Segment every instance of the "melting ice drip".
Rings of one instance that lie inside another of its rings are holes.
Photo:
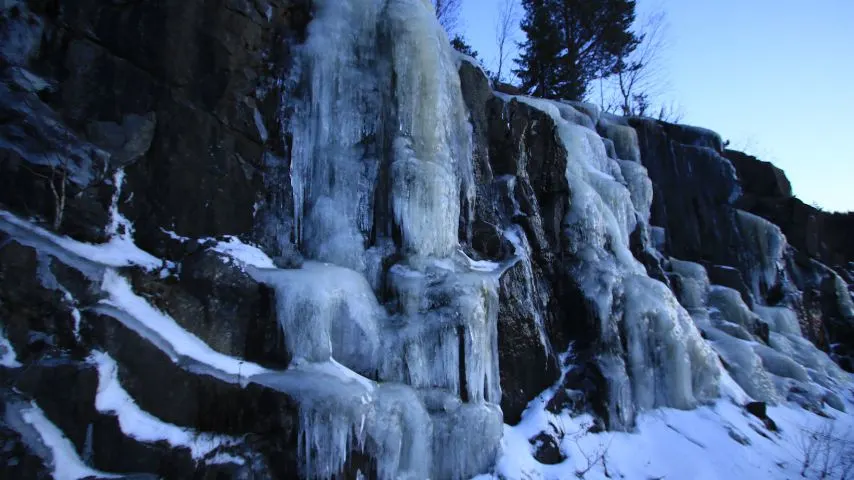
[[[278,317],[296,368],[335,364],[349,373],[340,386],[307,385],[300,388],[300,451],[306,476],[330,478],[342,470],[349,450],[362,449],[376,460],[377,474],[383,478],[464,478],[481,472],[493,462],[502,431],[497,353],[497,266],[473,262],[458,250],[461,217],[468,222],[474,198],[470,127],[460,88],[455,56],[429,2],[422,0],[322,0],[314,2],[314,17],[295,69],[295,99],[287,99],[293,140],[291,175],[294,197],[295,242],[310,260],[299,270],[255,269],[253,275],[276,289]],[[382,306],[375,291],[389,299]]]

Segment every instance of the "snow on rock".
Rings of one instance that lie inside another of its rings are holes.
[[[236,445],[240,439],[198,432],[164,422],[139,408],[130,395],[121,385],[118,375],[118,365],[107,353],[93,351],[88,359],[97,366],[99,376],[95,407],[101,413],[115,415],[124,434],[142,442],[152,442],[165,441],[174,447],[188,448],[193,458],[199,460],[222,446]]]
[[[112,236],[108,242],[100,244],[91,244],[77,241],[65,236],[59,236],[42,228],[11,213],[0,210],[0,228],[13,235],[16,239],[29,246],[45,248],[49,253],[70,254],[104,266],[114,267],[139,266],[148,270],[155,270],[165,266],[164,261],[137,247],[128,235]]]
[[[21,435],[23,441],[30,449],[44,460],[46,465],[52,469],[53,478],[57,480],[75,480],[94,477],[101,478],[121,478],[122,476],[98,471],[89,467],[79,456],[72,443],[55,424],[50,421],[35,402],[27,402],[20,400],[6,402],[4,420],[10,427]]]
[[[15,350],[5,335],[4,327],[0,323],[0,365],[9,368],[17,368],[23,365],[19,362],[18,362]]]
[[[160,311],[134,292],[128,281],[114,270],[110,269],[105,272],[101,287],[108,297],[101,301],[101,305],[113,308],[126,315],[110,315],[129,323],[128,326],[159,347],[176,362],[182,356],[226,374],[234,376],[239,379],[265,372],[264,368],[256,364],[225,355],[215,351],[196,336],[180,327],[171,317]]]
[[[236,260],[242,267],[249,266],[260,268],[276,268],[271,258],[256,246],[243,242],[235,236],[226,236],[224,241],[219,241],[212,248],[213,250]]]

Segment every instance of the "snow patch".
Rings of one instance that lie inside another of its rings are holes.
[[[152,442],[165,441],[174,447],[183,447],[189,449],[193,458],[197,460],[203,458],[221,446],[237,445],[239,439],[197,432],[164,422],[139,408],[130,395],[121,385],[118,376],[118,365],[107,353],[93,351],[88,359],[97,366],[99,377],[95,407],[101,413],[115,415],[124,434],[142,442]]]
[[[225,236],[226,240],[218,242],[213,248],[213,250],[236,260],[244,266],[252,266],[257,268],[270,269],[276,268],[274,261],[258,247],[244,242],[233,236]]]
[[[266,372],[267,370],[256,364],[225,355],[214,350],[196,336],[180,327],[172,318],[157,309],[135,293],[126,279],[113,270],[109,269],[105,272],[101,289],[109,296],[100,303],[114,307],[132,316],[143,328],[139,333],[156,345],[168,347],[164,350],[175,360],[177,355],[184,356],[224,373],[242,378]]]
[[[17,359],[15,350],[8,339],[5,335],[5,330],[2,324],[0,324],[0,365],[9,368],[17,368],[23,366]]]
[[[59,236],[17,216],[9,212],[0,210],[0,219],[17,228],[24,231],[32,237],[28,239],[12,234],[16,239],[34,247],[38,242],[47,242],[60,249],[101,265],[112,267],[138,266],[150,271],[155,270],[164,266],[164,261],[146,252],[135,245],[128,235],[114,236],[106,243],[98,244],[91,244],[78,241],[65,236]]]
[[[689,411],[666,408],[639,414],[635,432],[613,432],[591,433],[586,429],[592,419],[587,415],[572,417],[565,411],[557,415],[544,408],[551,396],[550,391],[532,401],[519,424],[515,426],[505,425],[500,456],[493,474],[477,477],[481,479],[560,479],[575,478],[577,473],[589,469],[583,476],[586,480],[663,478],[713,480],[768,478],[800,478],[804,455],[802,445],[807,435],[831,424],[839,436],[854,442],[854,415],[837,413],[828,419],[790,404],[768,408],[768,416],[777,424],[778,432],[770,431],[760,420],[746,412],[741,401],[747,398],[727,374],[722,374],[721,389],[733,397]],[[532,440],[541,432],[547,432],[558,441],[559,450],[567,458],[556,465],[545,465],[536,460]],[[604,463],[595,459],[600,452],[604,452]],[[805,477],[811,478],[818,473],[810,469]]]
[[[56,425],[51,422],[35,402],[25,403],[19,404],[7,404],[7,421],[11,420],[10,424],[20,432],[26,441],[39,443],[40,445],[34,449],[53,470],[53,477],[57,480],[74,480],[91,477],[104,478],[118,478],[122,476],[101,472],[93,469],[86,465],[77,453],[73,444]],[[18,420],[22,421],[32,429],[35,435],[29,435],[33,432],[22,431]],[[10,414],[19,418],[10,418]]]

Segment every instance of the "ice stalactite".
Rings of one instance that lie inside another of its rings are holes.
[[[448,261],[435,263],[422,271],[397,263],[389,272],[390,287],[398,303],[399,314],[389,319],[389,328],[384,332],[384,349],[386,353],[380,373],[381,378],[408,383],[418,387],[444,388],[457,394],[463,393],[473,402],[487,401],[497,403],[500,399],[497,347],[497,318],[498,308],[497,277],[494,272],[457,272],[465,267]]]

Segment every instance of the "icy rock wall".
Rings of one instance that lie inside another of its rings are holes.
[[[836,406],[834,391],[846,377],[839,367],[823,352],[802,336],[796,311],[790,306],[784,305],[769,306],[756,303],[752,310],[745,304],[740,293],[734,289],[718,285],[710,285],[708,275],[704,267],[696,263],[670,259],[671,280],[678,284],[679,301],[690,311],[696,324],[720,358],[724,367],[749,396],[756,400],[773,404],[788,400],[794,400],[809,408],[819,408],[823,401]],[[755,255],[773,266],[775,256]],[[775,270],[769,277],[775,279],[783,273]],[[759,218],[756,225],[765,226],[767,222]],[[761,278],[762,269],[758,268],[756,278]],[[774,227],[763,231],[774,233]],[[785,245],[785,238],[778,240]]]
[[[786,239],[779,227],[765,219],[744,211],[737,211],[737,217],[748,259],[744,268],[752,292],[755,298],[760,299],[765,297],[769,290],[781,283],[784,266],[784,255],[786,244]]]
[[[314,15],[291,77],[281,82],[292,87],[282,106],[288,113],[293,144],[290,179],[294,200],[294,242],[307,259],[300,269],[252,268],[252,276],[275,289],[277,314],[295,369],[333,363],[370,385],[364,398],[335,394],[327,399],[311,388],[299,395],[301,455],[306,477],[329,478],[344,470],[348,452],[360,451],[373,458],[380,478],[465,478],[484,471],[494,461],[502,426],[497,346],[498,280],[503,270],[498,263],[473,261],[459,250],[458,231],[469,232],[474,201],[471,132],[454,54],[429,2],[419,0],[327,0],[314,2]],[[439,395],[451,399],[437,406],[421,399]]]
[[[577,121],[580,115],[568,104],[524,97],[505,97],[506,101],[521,101],[550,115],[567,155],[566,179],[570,189],[569,207],[562,223],[562,241],[568,253],[571,274],[594,309],[598,320],[599,366],[608,382],[608,422],[612,429],[632,428],[636,412],[662,406],[689,408],[717,396],[719,370],[713,351],[702,338],[691,317],[664,284],[648,277],[644,267],[634,258],[630,249],[630,236],[637,230],[641,230],[644,244],[650,244],[648,219],[652,196],[652,187],[645,168],[636,161],[637,139],[631,127],[609,123],[610,118],[600,118],[601,130],[614,134],[614,157],[621,153],[632,159],[609,158],[607,144],[594,130]]]

